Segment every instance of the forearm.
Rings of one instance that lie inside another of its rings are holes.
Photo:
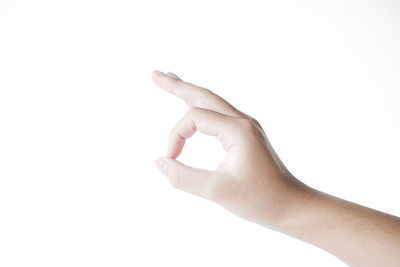
[[[311,189],[309,194],[298,201],[296,205],[291,212],[279,226],[277,230],[326,250],[352,266],[400,266],[400,218],[387,214],[334,197],[315,190]]]

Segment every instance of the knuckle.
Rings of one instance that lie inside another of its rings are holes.
[[[245,131],[249,131],[251,132],[255,130],[256,130],[256,126],[254,122],[250,119],[244,118],[240,118],[238,123],[239,123],[240,128]]]
[[[257,126],[261,128],[262,128],[260,123],[254,118],[250,116],[249,115],[249,119]]]
[[[214,95],[214,93],[210,90],[206,88],[201,88],[201,93],[202,95],[208,97],[206,96]]]
[[[238,118],[236,122],[236,123],[238,138],[245,140],[248,140],[249,137],[255,137],[259,136],[260,129],[256,124],[256,123],[251,120],[247,118]]]
[[[189,116],[193,116],[199,113],[199,111],[200,113],[202,109],[198,107],[191,107],[188,112],[187,115]]]
[[[194,100],[194,105],[200,106],[208,101],[210,98],[215,96],[215,94],[210,90],[206,88],[203,88],[199,87],[198,90],[198,98],[197,96]]]

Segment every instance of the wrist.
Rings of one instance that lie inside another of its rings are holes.
[[[320,192],[306,185],[294,177],[292,177],[291,186],[283,200],[282,209],[274,222],[274,224],[269,227],[273,229],[285,233],[289,233],[296,229],[300,224],[305,223],[311,219],[313,212],[317,205],[318,199],[321,197]]]

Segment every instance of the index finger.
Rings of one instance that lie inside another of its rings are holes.
[[[169,142],[167,154],[168,157],[175,158],[179,156],[187,139],[191,137],[197,131],[207,135],[215,136],[221,143],[226,152],[235,145],[237,139],[234,134],[235,131],[233,118],[217,112],[206,109],[198,108],[191,108],[187,114],[180,120],[171,132],[169,139]]]
[[[240,117],[247,118],[248,116],[238,110],[221,97],[215,94],[209,90],[181,80],[179,78],[166,75],[160,71],[154,70],[152,74],[152,78],[155,84],[166,91],[173,94],[178,97],[182,99],[186,102],[189,107],[198,107],[211,110],[228,115],[236,117]]]

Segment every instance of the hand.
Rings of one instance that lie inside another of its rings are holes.
[[[224,207],[240,217],[272,228],[276,228],[293,213],[311,191],[311,189],[299,181],[287,170],[274,151],[259,123],[254,119],[235,108],[222,98],[208,90],[183,81],[172,73],[165,74],[158,71],[153,71],[152,78],[155,84],[170,93],[184,100],[190,108],[186,114],[177,124],[170,134],[167,156],[157,160],[157,166],[168,178],[170,182],[174,187],[197,195],[210,200]],[[204,170],[186,166],[175,159],[180,155],[187,138],[191,137],[196,131],[209,135],[215,136],[220,142],[227,154],[226,157],[215,171]]]
[[[167,176],[174,187],[200,196],[215,202],[241,217],[297,238],[321,248],[335,255],[352,266],[399,266],[400,258],[400,218],[395,216],[374,210],[324,193],[306,186],[298,180],[287,170],[274,151],[259,123],[251,117],[237,110],[223,99],[208,90],[183,81],[172,73],[164,74],[155,70],[151,76],[156,85],[186,101],[190,108],[186,115],[180,120],[170,134],[167,156],[157,160],[157,166]],[[192,136],[197,130],[205,134],[215,136],[221,143],[227,154],[215,172],[186,166],[176,160],[182,150],[186,140]]]

